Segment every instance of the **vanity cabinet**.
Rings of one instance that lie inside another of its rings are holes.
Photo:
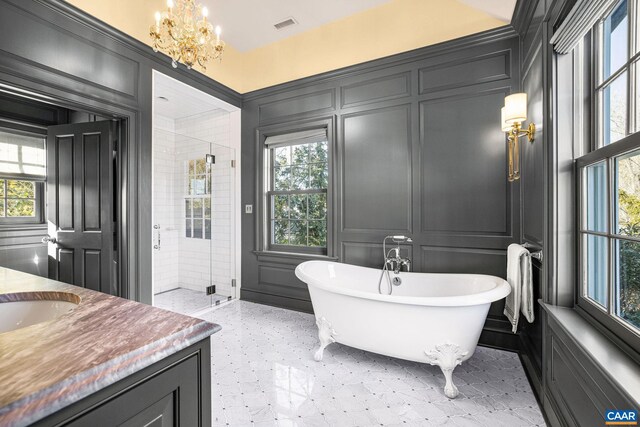
[[[50,426],[86,427],[169,427],[176,426],[211,427],[211,372],[210,339],[207,338],[127,377],[41,420],[34,425],[39,427]]]

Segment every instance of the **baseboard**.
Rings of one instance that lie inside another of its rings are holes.
[[[291,298],[270,294],[255,291],[244,288],[241,288],[240,297],[241,300],[257,303],[307,313],[313,313],[312,303],[310,301]]]
[[[520,352],[520,347],[519,336],[510,331],[488,327],[485,326],[480,336],[479,345],[486,347],[513,352]]]
[[[558,416],[559,412],[556,408],[556,404],[554,400],[549,393],[545,392],[544,395],[543,409],[542,412],[545,418],[547,425],[551,427],[567,427],[567,423],[563,419],[562,417]]]

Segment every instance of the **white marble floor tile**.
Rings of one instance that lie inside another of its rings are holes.
[[[213,425],[249,427],[276,426],[288,427],[325,426],[351,427],[360,426],[499,426],[522,427],[544,425],[544,420],[516,354],[479,347],[473,357],[456,369],[453,378],[461,393],[457,399],[449,400],[443,393],[444,380],[439,368],[428,365],[400,360],[334,344],[327,347],[323,362],[315,362],[313,355],[317,341],[317,329],[312,315],[241,301],[235,301],[200,317],[221,325],[223,329],[212,338]]]

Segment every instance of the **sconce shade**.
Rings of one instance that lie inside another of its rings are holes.
[[[505,97],[505,103],[503,121],[504,122],[510,125],[526,121],[527,117],[527,93],[517,93]]]
[[[510,132],[513,126],[506,122],[506,107],[502,107],[501,112],[501,130],[504,132]]]

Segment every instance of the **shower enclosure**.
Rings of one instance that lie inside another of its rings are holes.
[[[156,120],[154,131],[153,168],[153,261],[154,305],[159,307],[186,314],[193,314],[236,297],[236,290],[234,277],[235,265],[234,217],[231,210],[234,205],[234,176],[235,150],[228,147],[180,133],[193,133],[206,120],[214,122],[209,128],[211,139],[221,140],[228,131],[229,113],[218,111],[174,121]]]

